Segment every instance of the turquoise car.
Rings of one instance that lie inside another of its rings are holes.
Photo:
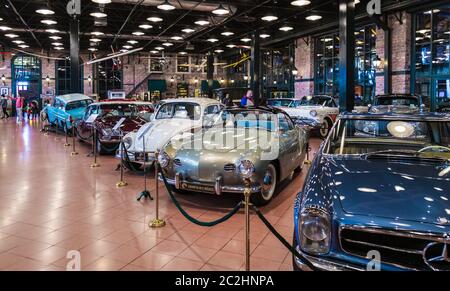
[[[86,108],[94,101],[89,97],[82,94],[68,94],[66,95],[57,96],[54,100],[52,104],[47,106],[44,110],[47,116],[49,123],[57,127],[62,128],[66,125],[67,129],[71,129],[72,123],[83,118]]]

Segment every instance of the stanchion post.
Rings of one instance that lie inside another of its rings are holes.
[[[153,220],[149,222],[149,227],[153,228],[157,228],[164,227],[166,224],[165,220],[159,218],[159,191],[158,174],[159,170],[158,157],[158,149],[155,153],[155,160],[154,164],[155,178],[156,204],[155,202],[156,208],[156,216]]]
[[[143,145],[143,161],[144,177],[144,189],[139,195],[137,199],[137,201],[140,201],[142,197],[147,198],[147,197],[153,200],[153,198],[147,188],[147,181],[146,162],[146,158],[147,158],[145,142],[145,136],[142,135]]]
[[[69,144],[68,139],[67,130],[68,132],[67,125],[67,120],[65,120],[64,123],[65,140],[64,146],[66,147],[70,146],[70,142]]]
[[[251,188],[250,189],[251,185],[250,179],[247,178],[244,180],[245,184],[244,194],[245,208],[245,269],[246,271],[250,271],[250,215],[249,208],[250,204]]]
[[[305,159],[304,164],[309,165],[311,164],[311,160],[309,158],[309,153],[311,149],[310,148],[309,143],[307,143],[306,148],[306,161]]]
[[[120,181],[117,183],[116,184],[117,187],[124,187],[128,185],[128,183],[124,181],[124,174],[123,169],[124,171],[124,166],[123,162],[124,158],[123,154],[124,150],[123,138],[123,134],[122,130],[119,130],[120,134],[120,145],[119,143],[120,155],[121,159],[120,164]]]
[[[76,136],[75,127],[72,122],[72,149],[71,156],[75,156],[79,154],[78,153],[76,150]]]
[[[89,167],[94,168],[96,168],[100,166],[97,162],[97,144],[96,146],[97,140],[97,133],[96,129],[94,125],[92,125],[93,131],[93,151],[94,163]]]

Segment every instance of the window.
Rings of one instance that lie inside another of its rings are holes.
[[[185,119],[196,120],[200,119],[200,115],[201,111],[200,105],[193,103],[169,103],[162,105],[160,109],[157,114],[156,119],[170,119],[174,118]]]
[[[189,56],[177,56],[177,72],[180,73],[187,73],[190,71],[189,68]]]
[[[98,83],[98,93],[101,99],[107,99],[108,91],[113,90],[121,90],[123,87],[122,79],[123,75],[122,65],[119,59],[111,59],[98,63],[97,69]]]
[[[11,61],[12,77],[12,93],[15,97],[19,92],[28,102],[32,99],[36,99],[41,93],[42,89],[41,62],[39,58],[33,56],[23,55],[20,54],[13,57]]]
[[[218,113],[220,110],[220,108],[216,105],[210,105],[212,106],[208,106],[205,110],[204,114],[206,115]]]
[[[163,65],[165,61],[161,54],[157,54],[159,55],[154,55],[150,56],[149,67],[149,72],[162,73],[163,71]]]
[[[55,67],[56,73],[55,71],[56,81],[56,95],[63,95],[72,93],[71,88],[71,70],[70,59],[66,58],[63,60],[55,60]],[[84,81],[83,66],[80,66],[80,89],[83,93]]]

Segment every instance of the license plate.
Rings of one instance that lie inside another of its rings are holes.
[[[181,189],[186,190],[198,191],[203,192],[207,192],[214,193],[215,191],[214,187],[212,186],[197,185],[193,184],[186,183],[182,183],[181,185]]]

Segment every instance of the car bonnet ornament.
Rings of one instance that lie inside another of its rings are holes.
[[[423,259],[425,263],[431,270],[436,271],[450,271],[450,263],[449,250],[450,239],[448,234],[444,234],[444,242],[433,242],[429,244],[424,248],[423,253]]]

